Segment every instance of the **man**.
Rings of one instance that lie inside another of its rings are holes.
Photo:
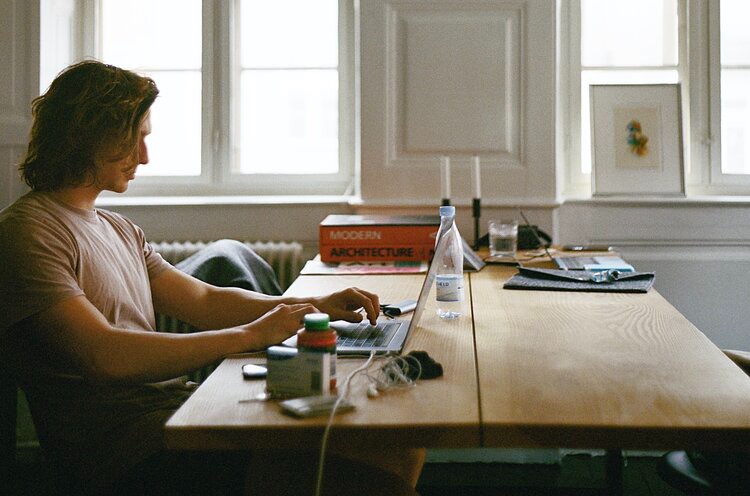
[[[373,323],[379,313],[378,296],[355,287],[309,299],[274,297],[236,288],[217,288],[174,269],[151,248],[140,228],[121,215],[95,208],[95,201],[102,191],[125,192],[139,167],[148,163],[147,137],[151,131],[149,110],[159,91],[151,79],[95,61],[85,61],[65,69],[32,105],[33,123],[28,151],[19,168],[32,191],[0,213],[0,359],[11,370],[26,393],[44,453],[55,466],[65,469],[86,493],[124,492],[149,478],[170,478],[169,472],[185,460],[163,453],[161,435],[164,422],[187,398],[194,387],[179,377],[234,353],[259,350],[283,340],[300,328],[304,315],[318,311],[329,313],[332,319],[361,320],[360,308]],[[186,335],[155,332],[154,312],[170,315],[206,331]],[[393,470],[413,485],[421,467],[423,452],[411,451]],[[253,454],[253,469],[263,466],[263,459]],[[216,470],[195,477],[196,483]]]

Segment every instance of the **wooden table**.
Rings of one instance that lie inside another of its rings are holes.
[[[480,424],[477,380],[470,306],[470,291],[467,291],[466,318],[444,323],[436,316],[435,297],[431,297],[418,328],[410,336],[406,350],[425,350],[444,367],[444,377],[420,382],[416,387],[406,390],[388,391],[373,399],[366,398],[364,377],[353,380],[350,399],[357,407],[354,411],[336,416],[329,440],[330,445],[358,443],[364,446],[379,447],[390,444],[403,447],[475,447],[480,445]],[[177,449],[241,449],[269,447],[319,447],[326,417],[302,420],[295,419],[281,413],[276,401],[238,403],[263,391],[265,381],[245,381],[241,375],[241,365],[253,360],[248,355],[227,358],[167,423],[165,436],[168,446]],[[289,289],[289,294],[302,295],[319,294],[353,286],[376,292],[385,302],[400,301],[417,295],[425,275],[302,276]],[[363,361],[356,358],[340,358],[337,365],[339,382]]]
[[[502,290],[503,283],[516,271],[510,267],[490,266],[471,276],[484,446],[521,446],[660,449],[679,448],[750,448],[750,379],[655,290],[640,294]]]
[[[444,378],[420,382],[416,388],[367,399],[363,381],[354,382],[352,401],[359,407],[353,412],[337,416],[330,438],[331,445],[358,443],[363,446],[488,447],[573,447],[610,449],[609,481],[616,488],[621,474],[620,449],[720,448],[724,450],[750,447],[750,379],[695,327],[652,288],[647,294],[588,293],[504,290],[502,285],[516,270],[503,266],[486,266],[481,272],[470,274],[465,318],[443,323],[436,316],[433,294],[420,324],[407,343],[407,350],[425,349],[446,369]],[[166,424],[167,445],[177,449],[239,449],[257,447],[318,447],[326,418],[296,420],[281,414],[275,402],[237,403],[262,391],[264,382],[243,381],[239,368],[251,358],[240,356],[227,359]],[[423,275],[353,276],[302,276],[289,290],[294,295],[307,295],[355,286],[377,292],[386,301],[397,301],[416,296]],[[362,361],[355,359],[339,359],[340,379]]]
[[[571,447],[607,449],[606,474],[607,494],[622,494],[623,449],[653,449],[716,448],[721,450],[750,449],[750,379],[692,324],[653,289],[643,294],[503,290],[503,283],[517,271],[506,266],[490,266],[471,276],[482,423],[482,445],[490,447]]]

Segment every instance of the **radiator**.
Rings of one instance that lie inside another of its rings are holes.
[[[299,242],[258,242],[244,241],[244,244],[251,248],[274,269],[280,285],[283,290],[287,289],[299,274],[305,262],[302,252],[303,248]],[[174,265],[187,258],[211,243],[200,241],[163,241],[151,243],[155,250],[161,254],[164,259]]]

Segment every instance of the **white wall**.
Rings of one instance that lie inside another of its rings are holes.
[[[470,211],[469,156],[478,151],[482,159],[483,223],[492,216],[516,215],[515,206],[522,205],[529,218],[561,242],[605,242],[617,246],[638,269],[657,270],[656,288],[719,346],[750,349],[750,305],[745,304],[750,268],[750,218],[747,199],[653,200],[561,200],[561,185],[555,151],[560,144],[555,134],[556,104],[562,97],[555,91],[555,2],[547,0],[401,0],[361,0],[361,146],[362,202],[307,200],[285,203],[274,199],[208,204],[194,201],[170,206],[157,201],[144,205],[112,206],[143,226],[150,239],[213,239],[226,236],[253,239],[300,240],[313,252],[317,241],[317,223],[329,213],[364,212],[435,213],[440,192],[438,156],[446,152],[454,156],[452,184],[461,229],[466,238],[474,237]],[[30,119],[29,104],[39,85],[39,6],[35,1],[0,0],[0,47],[0,174],[0,208],[9,204],[25,190],[14,168],[25,148]],[[447,99],[456,111],[448,114],[435,104]],[[71,1],[65,0],[65,12],[70,12]],[[442,76],[433,85],[431,74]]]
[[[18,162],[25,148],[30,124],[30,111],[29,104],[32,98],[38,94],[37,89],[39,85],[39,43],[38,36],[39,10],[37,2],[18,0],[0,0],[0,68],[0,117],[0,185],[0,205],[4,206],[8,204],[25,190],[18,178],[14,165]]]

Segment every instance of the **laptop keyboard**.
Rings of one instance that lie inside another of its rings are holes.
[[[338,335],[337,346],[356,347],[381,347],[385,346],[390,342],[399,326],[399,323],[381,323],[375,326],[372,325],[367,322],[362,322],[358,326],[345,329],[336,328]]]

